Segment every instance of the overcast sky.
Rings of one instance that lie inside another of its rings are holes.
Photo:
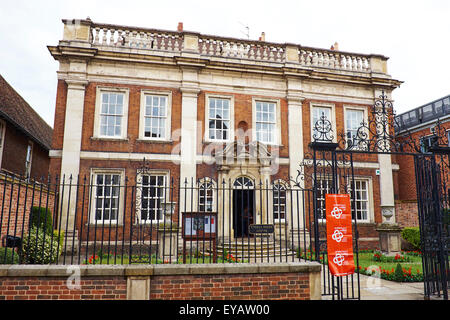
[[[53,127],[58,63],[51,56],[46,45],[57,45],[62,36],[63,26],[61,19],[68,18],[84,19],[89,16],[95,22],[163,29],[176,30],[178,22],[183,22],[185,30],[195,31],[206,34],[245,38],[248,25],[250,39],[257,39],[264,30],[267,41],[283,43],[288,42],[327,49],[337,40],[340,50],[361,53],[376,53],[388,56],[388,72],[394,78],[405,82],[393,94],[395,110],[400,113],[450,94],[450,0],[407,1],[399,0],[354,1],[346,0],[246,1],[242,0],[208,1],[120,0],[96,1],[92,0],[62,1],[0,0],[0,73],[41,116],[49,125]]]

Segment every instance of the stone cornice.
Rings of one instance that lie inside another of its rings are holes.
[[[288,62],[284,63],[268,61],[256,61],[247,59],[227,58],[201,55],[197,53],[173,52],[146,51],[132,48],[120,48],[120,50],[114,50],[108,47],[104,48],[91,48],[76,46],[59,45],[55,47],[48,46],[49,51],[56,60],[63,58],[70,59],[99,60],[151,64],[178,66],[183,69],[191,69],[217,70],[233,72],[243,72],[281,76],[286,78],[320,80],[353,84],[394,88],[398,87],[403,82],[398,80],[392,79],[389,75],[377,72],[369,72],[346,70],[337,70],[326,68],[321,68],[304,66],[298,63],[294,63]]]
[[[54,59],[57,60],[62,57],[73,58],[80,58],[86,60],[93,58],[97,54],[98,50],[97,48],[83,47],[79,46],[63,45],[59,45],[57,46],[49,46],[47,47]]]
[[[68,89],[80,90],[84,90],[86,85],[89,83],[87,80],[83,79],[65,79],[66,84],[68,85]]]

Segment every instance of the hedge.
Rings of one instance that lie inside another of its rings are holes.
[[[409,243],[416,249],[419,250],[421,249],[420,240],[420,232],[419,227],[406,227],[402,230],[401,234],[402,238]]]

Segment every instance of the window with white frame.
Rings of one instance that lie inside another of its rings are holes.
[[[360,129],[364,120],[364,111],[356,109],[346,109],[345,111],[346,137],[348,145],[348,148],[358,149],[358,143],[359,141],[357,135],[358,133],[358,129]]]
[[[354,182],[352,187],[350,183],[350,190],[352,209],[352,219],[355,219],[359,221],[366,222],[370,221],[369,212],[370,207],[369,188],[369,179],[356,179],[355,177]]]
[[[166,95],[146,94],[144,95],[143,118],[143,133],[142,138],[159,139],[168,139],[170,125],[169,110],[169,97]]]
[[[94,203],[93,210],[94,208],[93,222],[98,223],[104,223],[117,222],[118,218],[120,201],[120,195],[121,191],[120,186],[122,174],[118,172],[96,172],[93,174],[94,182],[94,192],[93,199]]]
[[[208,112],[208,140],[214,140],[225,141],[231,139],[231,112],[230,99],[221,98],[215,97],[209,97]]]
[[[273,186],[273,217],[275,221],[280,220],[284,220],[286,216],[286,188],[282,183],[278,182],[276,182]]]
[[[326,178],[318,178],[316,181],[316,202],[318,215],[318,219],[326,220],[326,195],[327,194],[331,193],[333,186],[333,182],[332,178],[324,177]]]
[[[317,125],[318,121],[322,120],[322,117],[331,122],[332,122],[332,108],[330,107],[318,106],[313,106],[312,111],[312,139],[315,140],[319,141],[325,138],[321,136],[320,132],[318,132],[316,128],[316,123]]]
[[[33,143],[31,142],[29,142],[27,148],[25,166],[25,176],[27,179],[30,178],[31,174],[32,158],[33,147]]]
[[[1,167],[2,160],[3,150],[5,138],[6,125],[4,121],[0,120],[0,165]]]
[[[260,101],[256,101],[255,105],[256,119],[256,140],[263,143],[270,144],[275,144],[276,142],[277,115],[276,110],[276,103],[270,102]]]
[[[210,212],[214,211],[214,185],[212,181],[202,181],[198,186],[198,208],[200,212]]]
[[[167,174],[163,173],[150,173],[148,174],[141,174],[141,181],[139,187],[141,192],[140,211],[140,221],[146,223],[163,221],[164,217],[164,210],[170,210],[165,208],[166,199],[169,197],[169,187],[166,185],[167,181]]]
[[[101,92],[101,108],[99,116],[100,120],[100,125],[99,132],[100,136],[105,137],[122,137],[122,133],[124,120],[124,94],[116,92]]]

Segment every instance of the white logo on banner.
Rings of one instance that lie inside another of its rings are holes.
[[[331,214],[334,218],[339,219],[343,212],[340,208],[336,207],[334,207],[331,212]]]
[[[339,230],[335,230],[333,234],[332,235],[332,239],[338,242],[341,242],[344,237],[344,234]]]
[[[345,259],[344,255],[338,254],[333,258],[333,262],[338,265],[341,266],[343,263]]]

